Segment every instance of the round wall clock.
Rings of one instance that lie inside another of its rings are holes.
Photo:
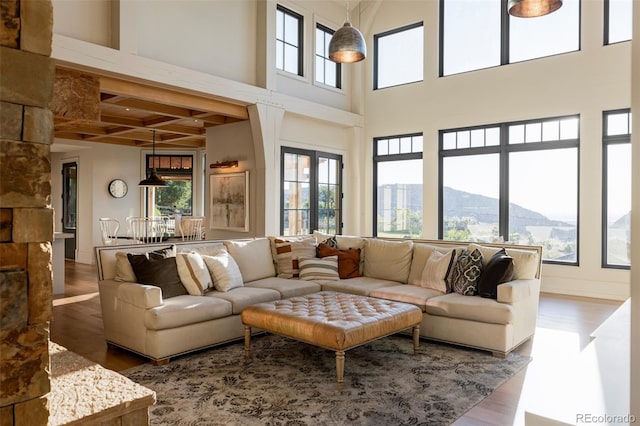
[[[115,198],[121,198],[126,195],[128,191],[128,187],[125,181],[118,179],[114,179],[109,183],[108,188],[109,194]]]

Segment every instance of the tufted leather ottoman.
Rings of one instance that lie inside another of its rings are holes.
[[[338,388],[342,387],[344,368],[344,359],[345,351],[368,342],[413,327],[413,335],[414,353],[419,347],[419,326],[422,319],[422,312],[418,307],[409,304],[364,296],[325,291],[308,295],[252,305],[243,310],[241,316],[245,329],[245,356],[250,357],[251,326],[257,328],[332,350],[336,351],[336,372]]]

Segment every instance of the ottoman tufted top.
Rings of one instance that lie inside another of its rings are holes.
[[[416,306],[404,303],[364,296],[325,291],[308,295],[252,305],[242,311],[242,320],[245,325],[251,326],[334,350],[345,350],[413,326],[420,323],[422,319],[422,312]]]

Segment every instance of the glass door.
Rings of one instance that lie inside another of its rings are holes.
[[[62,203],[63,207],[62,224],[62,229],[64,233],[73,234],[73,237],[65,239],[65,258],[75,260],[76,248],[77,209],[77,163],[73,162],[71,163],[63,163],[62,175],[63,179]]]

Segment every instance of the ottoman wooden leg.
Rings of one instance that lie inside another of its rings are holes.
[[[245,352],[245,358],[249,358],[251,357],[250,352],[251,330],[251,326],[246,326],[244,327],[245,331],[245,342],[244,346]]]
[[[344,370],[345,356],[345,352],[343,351],[336,351],[336,370],[337,384],[338,390],[342,390],[343,382]]]
[[[418,353],[419,343],[419,339],[420,335],[419,334],[420,326],[419,324],[413,327],[413,338],[414,350],[414,354],[416,354]]]

